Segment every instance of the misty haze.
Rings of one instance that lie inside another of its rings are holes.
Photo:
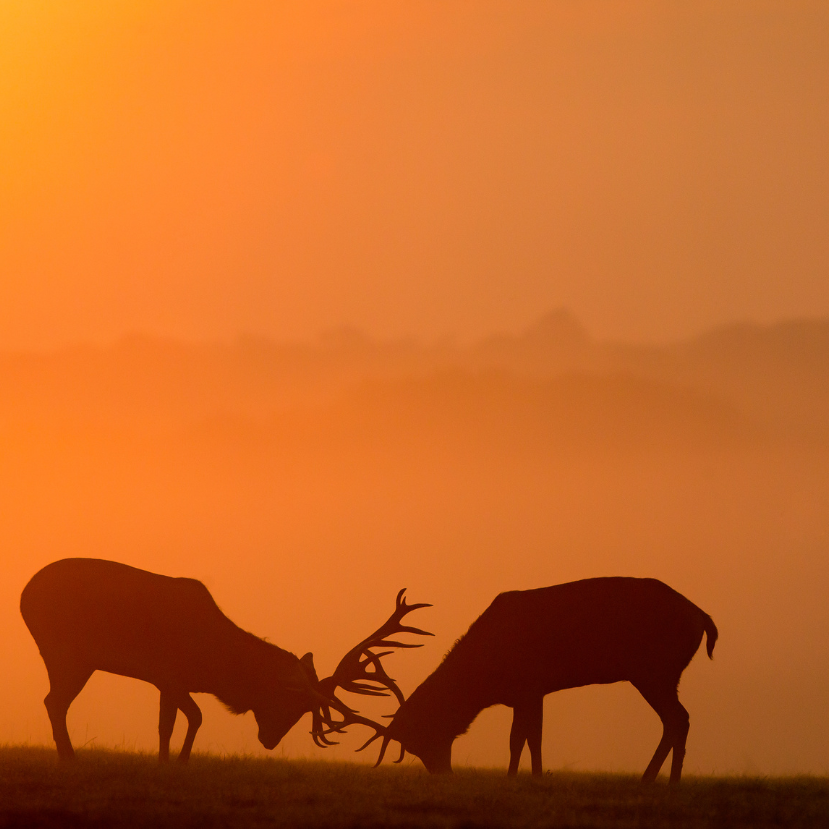
[[[546,313],[519,335],[494,334],[469,344],[377,339],[346,327],[306,343],[258,338],[195,343],[135,335],[106,345],[0,355],[4,577],[0,591],[0,627],[9,681],[0,685],[0,735],[5,742],[51,742],[42,700],[48,686],[45,669],[17,611],[20,590],[32,574],[51,560],[73,556],[108,558],[169,575],[199,578],[234,622],[297,654],[312,650],[321,676],[386,613],[399,587],[434,605],[418,620],[437,635],[423,649],[391,655],[388,668],[407,696],[498,593],[605,575],[657,577],[706,608],[721,630],[715,661],[696,657],[684,674],[680,696],[691,714],[687,772],[824,773],[829,662],[825,657],[827,560],[826,495],[829,482],[829,320],[792,320],[772,325],[734,324],[661,345],[595,340],[569,312]],[[642,770],[661,732],[658,719],[627,684],[560,692],[545,699],[544,755],[546,768]],[[74,744],[156,750],[157,695],[149,685],[97,673],[71,707],[68,725]],[[252,717],[232,718],[212,698],[198,697],[206,717],[195,748],[215,752],[261,752]],[[454,747],[455,764],[506,766],[509,711],[491,708]],[[291,731],[278,750],[290,757],[352,758],[360,733],[323,752],[309,738],[310,717]],[[371,716],[394,712],[393,699],[356,706]]]
[[[825,0],[249,0],[120,2],[2,0],[0,21],[0,825],[319,826],[680,827],[829,825],[829,3]]]

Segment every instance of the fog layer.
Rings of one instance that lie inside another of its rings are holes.
[[[347,328],[306,343],[254,339],[196,344],[134,336],[110,346],[0,355],[3,578],[0,582],[0,629],[6,680],[0,684],[0,741],[50,743],[44,699],[47,674],[16,607],[23,584],[44,563],[71,555],[109,558],[162,573],[199,578],[236,623],[300,655],[311,649],[321,674],[389,615],[398,588],[435,608],[419,611],[416,623],[436,633],[423,649],[390,656],[389,671],[409,694],[499,592],[603,575],[652,576],[664,580],[711,614],[721,631],[713,663],[699,654],[685,674],[680,695],[692,718],[686,768],[689,772],[826,773],[829,610],[825,601],[829,440],[829,323],[820,320],[726,327],[659,347],[596,341],[565,311],[548,314],[518,336],[496,335],[463,347],[447,343],[375,340]],[[620,685],[562,692],[546,698],[544,752],[547,768],[643,770],[661,733],[657,717],[632,688]],[[74,743],[155,750],[158,696],[151,685],[97,674],[69,711]],[[209,698],[198,697],[206,716],[195,750],[261,752],[252,716],[234,717]],[[486,711],[455,747],[456,764],[507,765],[508,711]],[[276,749],[287,756],[346,757],[361,741],[360,727],[327,753],[312,745],[307,718]],[[369,714],[391,713],[393,704],[351,700]]]

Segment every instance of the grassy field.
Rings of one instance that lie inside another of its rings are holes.
[[[27,747],[0,747],[0,827],[238,827],[732,827],[829,827],[829,780],[822,778],[688,778],[678,791],[669,791],[665,782],[643,789],[633,776],[561,773],[551,773],[536,781],[527,774],[508,780],[502,771],[472,770],[441,778],[430,777],[417,766],[373,769],[360,765],[195,755],[189,767],[161,766],[150,755],[96,750],[80,751],[77,763],[67,767],[58,766],[53,750]]]

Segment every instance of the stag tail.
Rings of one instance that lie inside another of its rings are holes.
[[[706,645],[707,653],[710,659],[713,659],[713,653],[716,642],[718,638],[718,630],[712,619],[709,615],[705,614],[703,623],[707,639]]]

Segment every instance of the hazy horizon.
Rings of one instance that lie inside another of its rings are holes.
[[[232,332],[192,335],[181,333],[166,333],[150,328],[129,328],[103,336],[80,335],[58,342],[36,345],[10,345],[0,348],[0,353],[44,355],[77,348],[111,349],[132,341],[151,341],[175,343],[186,347],[223,346],[259,341],[278,346],[340,347],[361,341],[373,345],[406,344],[421,347],[443,347],[467,349],[496,338],[521,338],[532,332],[539,324],[552,317],[561,317],[572,321],[595,344],[661,348],[690,342],[718,333],[738,330],[767,331],[790,325],[821,323],[829,321],[829,312],[805,311],[801,313],[771,315],[767,318],[745,314],[731,317],[697,327],[686,326],[683,330],[661,336],[631,335],[608,336],[590,330],[581,316],[568,306],[559,306],[539,309],[524,320],[516,320],[513,325],[484,329],[463,337],[458,331],[448,330],[430,335],[410,331],[384,332],[358,325],[346,318],[315,330],[292,336],[242,329]]]
[[[713,615],[721,634],[713,663],[698,654],[680,687],[692,724],[686,768],[689,772],[826,773],[824,696],[829,687],[825,650],[826,498],[829,471],[829,319],[723,329],[684,343],[644,347],[595,341],[568,315],[554,311],[517,336],[501,336],[460,348],[348,338],[306,345],[253,342],[195,345],[143,338],[108,347],[1,356],[0,375],[5,402],[0,419],[5,576],[0,585],[0,632],[13,684],[0,685],[0,739],[48,743],[45,670],[17,611],[18,594],[32,573],[53,559],[75,556],[105,557],[166,574],[201,578],[234,622],[298,654],[313,649],[320,674],[329,672],[343,653],[387,617],[398,588],[408,587],[411,600],[433,602],[417,622],[437,635],[422,650],[393,656],[388,667],[407,695],[438,663],[443,654],[498,593],[605,574],[660,577]],[[545,751],[547,768],[641,770],[659,733],[658,720],[632,688],[618,686],[561,692],[548,697]],[[153,749],[157,692],[139,682],[96,674],[69,712],[75,742]],[[213,701],[198,697],[207,714],[195,750],[261,752],[250,717],[234,718]],[[486,711],[455,750],[458,765],[505,764],[508,712]],[[314,747],[301,722],[277,750],[287,756],[351,758],[360,730],[326,753]],[[358,701],[361,711],[389,713],[393,706]]]

